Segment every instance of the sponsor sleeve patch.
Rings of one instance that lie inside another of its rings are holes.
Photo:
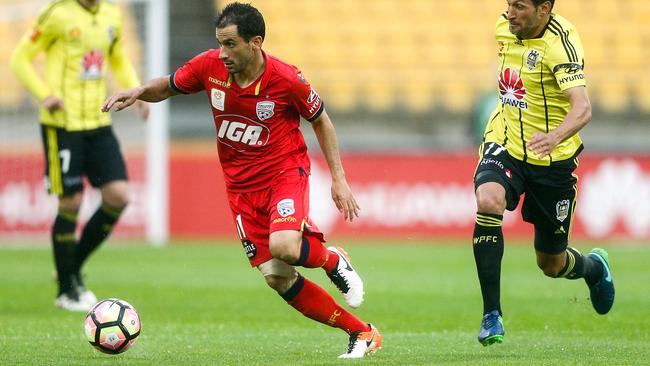
[[[292,91],[294,104],[302,117],[311,122],[317,118],[321,114],[323,107],[323,102],[320,96],[317,92],[308,82],[302,73],[298,72],[297,77],[292,84]]]
[[[586,85],[586,80],[582,65],[574,63],[563,63],[565,64],[560,64],[554,67],[554,73],[557,80],[559,86],[561,90],[565,90],[573,87]]]

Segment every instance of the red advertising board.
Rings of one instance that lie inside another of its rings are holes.
[[[57,203],[55,198],[47,194],[44,182],[44,166],[42,153],[32,152],[22,152],[10,153],[3,150],[0,156],[0,244],[3,238],[16,237],[24,238],[49,236],[50,228],[57,211]],[[116,234],[122,236],[142,236],[144,232],[146,209],[144,199],[145,193],[143,158],[135,154],[130,154],[127,162],[131,184],[131,203],[120,220]],[[90,217],[101,201],[101,196],[97,190],[87,189],[84,197],[79,217],[82,223]]]
[[[472,177],[477,160],[474,152],[454,154],[432,153],[407,155],[399,154],[346,154],[343,159],[348,180],[361,207],[361,216],[352,223],[345,223],[330,198],[330,180],[324,159],[317,157],[313,159],[311,182],[311,212],[313,220],[327,234],[361,237],[393,236],[400,237],[467,238],[473,230],[475,211]],[[630,240],[650,239],[650,155],[591,155],[583,156],[577,172],[580,177],[577,210],[573,232],[573,238],[605,239],[611,237]],[[171,163],[170,227],[172,235],[195,236],[236,235],[226,198],[217,156],[195,156],[176,156]],[[507,235],[532,237],[532,226],[521,221],[520,214],[517,210],[505,215],[504,230]]]
[[[329,236],[415,238],[467,238],[472,233],[475,211],[472,177],[477,159],[473,152],[453,154],[448,153],[398,154],[345,154],[343,158],[347,178],[361,207],[360,217],[352,223],[345,223],[330,198],[330,180],[327,166],[322,158],[314,156],[311,180],[311,211],[314,222]],[[650,240],[650,155],[592,155],[585,154],[577,171],[579,178],[578,202],[573,231],[573,238],[597,239]],[[236,230],[227,204],[220,166],[215,152],[203,150],[190,154],[184,149],[173,154],[170,161],[169,224],[171,238],[236,237]],[[43,190],[42,155],[37,153],[3,153],[0,157],[0,240],[12,236],[47,235],[56,210],[56,201]],[[117,235],[143,237],[146,213],[143,160],[139,155],[127,154],[132,190],[132,201],[117,227]],[[532,227],[522,222],[519,211],[505,215],[504,226],[505,235],[532,237]],[[99,201],[99,194],[90,190],[82,207],[81,221],[90,216]]]

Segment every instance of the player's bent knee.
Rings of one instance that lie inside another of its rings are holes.
[[[560,272],[556,270],[552,269],[543,269],[543,272],[545,276],[552,278],[556,278],[560,277]]]
[[[109,183],[101,188],[102,199],[106,204],[112,208],[117,209],[124,209],[130,202],[130,192],[128,184],[126,181],[117,181]]]
[[[545,275],[552,278],[556,278],[561,276],[561,272],[564,270],[567,260],[566,253],[552,254],[548,254],[537,252],[537,263],[538,267],[542,270]]]
[[[78,192],[71,195],[65,196],[59,198],[59,202],[58,204],[59,208],[65,210],[69,212],[78,212],[80,208],[82,202],[83,196],[83,192]]]
[[[505,210],[506,206],[505,189],[500,185],[496,183],[487,183],[480,186],[476,191],[476,196],[477,208],[479,212],[485,213],[502,214]]]
[[[563,267],[563,265],[558,265],[560,264],[545,262],[547,263],[538,263],[538,266],[546,276],[553,278],[556,278],[560,276],[560,273]]]
[[[272,259],[258,266],[258,268],[264,277],[267,285],[275,290],[280,294],[284,294],[294,283],[298,276],[297,272],[295,268],[278,259]]]
[[[114,197],[112,199],[108,200],[103,200],[106,204],[112,208],[122,210],[126,208],[130,202],[130,199],[127,194],[126,196]]]
[[[499,197],[491,196],[477,196],[477,206],[478,212],[484,213],[501,214],[505,211],[506,204],[505,199],[500,199]]]
[[[269,240],[269,249],[273,257],[287,263],[292,264],[298,261],[300,254],[301,233],[297,231],[292,231],[286,230],[271,233]]]
[[[291,280],[285,277],[270,275],[264,277],[267,284],[270,287],[280,294],[286,293],[293,284]]]
[[[298,260],[298,256],[292,254],[289,244],[285,242],[274,242],[269,244],[269,248],[273,258],[280,260],[286,263],[294,263]]]

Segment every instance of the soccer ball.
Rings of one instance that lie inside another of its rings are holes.
[[[85,333],[90,344],[102,352],[110,354],[117,354],[126,351],[135,341],[140,334],[141,326],[140,319],[134,307],[124,300],[110,298],[100,301],[92,307],[85,319]]]

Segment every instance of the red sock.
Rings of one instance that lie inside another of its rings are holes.
[[[309,318],[324,324],[341,329],[349,333],[359,330],[363,332],[370,329],[368,325],[346,310],[337,304],[331,296],[324,290],[316,284],[299,275],[297,280],[294,284],[286,293],[281,296],[293,307]]]
[[[306,235],[302,240],[300,256],[297,265],[307,268],[316,268],[323,267],[327,273],[331,272],[336,266],[338,262],[338,255],[328,250],[318,238]]]

